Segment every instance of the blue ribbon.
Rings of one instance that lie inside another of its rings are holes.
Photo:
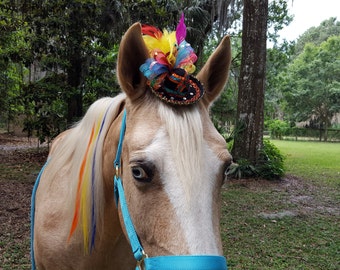
[[[47,161],[42,168],[39,173],[36,180],[32,191],[31,202],[31,210],[30,214],[31,222],[30,244],[31,254],[31,266],[32,270],[35,270],[36,268],[34,250],[34,235],[35,215],[35,205],[37,188],[38,188],[40,182],[41,176],[45,169],[49,161],[48,159]]]

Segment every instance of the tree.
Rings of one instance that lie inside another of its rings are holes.
[[[293,58],[294,52],[294,43],[289,43],[285,40],[281,45],[277,44],[271,48],[267,49],[266,77],[265,105],[265,120],[278,119],[284,120],[286,110],[287,102],[284,95],[282,91],[282,75],[287,69]]]
[[[255,165],[259,159],[259,153],[262,147],[263,128],[264,120],[264,94],[265,80],[267,28],[268,8],[268,0],[244,0],[243,19],[242,46],[242,57],[240,74],[236,125],[238,133],[236,133],[233,150],[233,155],[236,160],[241,159],[246,159]]]
[[[330,18],[321,22],[319,26],[310,28],[301,35],[297,40],[295,47],[295,55],[298,56],[303,51],[304,47],[307,43],[312,43],[315,45],[319,45],[323,42],[327,40],[330,36],[339,36],[340,34],[340,21],[337,21],[337,19],[333,17]]]
[[[177,0],[168,1],[148,0],[115,1],[109,0],[88,0],[84,1],[74,0],[69,1],[63,0],[35,0],[31,1],[23,0],[14,1],[4,0],[0,7],[5,3],[6,9],[1,9],[11,18],[16,18],[7,32],[11,34],[13,28],[26,29],[23,44],[18,53],[14,54],[15,59],[13,63],[30,70],[32,63],[42,71],[39,80],[43,78],[42,82],[34,80],[30,75],[28,81],[21,80],[22,87],[29,96],[23,100],[31,104],[25,104],[27,115],[30,119],[33,111],[39,110],[52,111],[54,102],[66,102],[62,106],[58,106],[57,115],[68,118],[68,125],[81,116],[84,109],[94,100],[102,96],[115,94],[118,90],[115,78],[115,66],[117,47],[124,31],[134,22],[139,21],[159,26],[161,28],[175,28],[181,13],[185,12],[188,34],[187,39],[192,45],[199,56],[198,67],[204,62],[205,57],[203,52],[213,44],[219,43],[220,38],[227,33],[234,35],[233,44],[240,44],[239,35],[241,28],[238,23],[242,15],[243,1],[237,0],[198,1],[194,0],[181,1]],[[236,110],[235,99],[237,91],[235,86],[239,76],[240,53],[235,49],[231,79],[226,91],[213,111],[218,113],[221,124],[233,118]],[[275,5],[271,9],[273,15],[274,29],[279,29],[280,19],[279,13],[284,9],[283,0],[274,0]],[[37,95],[30,95],[34,89],[41,91],[45,98],[39,99]],[[58,93],[43,93],[42,85],[46,85],[46,92],[55,89],[59,89]],[[66,84],[60,84],[60,77],[66,79]],[[67,108],[67,112],[61,113],[59,108]],[[38,98],[40,105],[32,110],[39,103],[31,98]],[[36,115],[47,115],[39,111]],[[47,103],[42,106],[41,102]]]
[[[286,92],[288,104],[292,113],[292,116],[295,121],[305,121],[313,119],[317,123],[316,126],[325,130],[324,140],[327,141],[327,131],[331,124],[331,120],[340,110],[340,35],[330,37],[318,46],[311,43],[306,44],[303,51],[293,62],[289,67],[285,80],[284,89]]]
[[[268,12],[268,41],[270,41],[274,44],[274,48],[278,46],[279,31],[283,29],[283,27],[289,25],[293,18],[294,17],[289,14],[287,0],[272,0],[269,5]]]
[[[279,32],[285,25],[289,25],[293,18],[288,11],[288,4],[286,0],[277,0],[275,1],[271,1],[269,5],[268,18],[268,40],[271,46],[267,50],[266,68],[265,107],[264,106],[265,120],[277,119],[283,119],[286,102],[280,88],[281,82],[279,74],[285,70],[291,61],[294,53],[294,47],[295,43],[284,40],[280,42],[279,37]]]
[[[99,40],[103,37],[100,22],[104,1],[69,1],[61,0],[47,1],[38,1],[24,2],[27,4],[23,8],[23,13],[34,34],[32,38],[32,51],[34,55],[34,60],[39,62],[41,69],[45,71],[47,76],[60,73],[65,73],[69,92],[65,96],[67,103],[67,119],[70,124],[76,118],[82,117],[83,111],[83,89],[84,79],[88,72],[88,68],[87,64],[95,54],[93,42]]]
[[[28,44],[26,39],[29,37],[29,26],[23,21],[21,16],[17,12],[16,6],[14,5],[13,1],[6,0],[0,2],[0,27],[1,31],[0,38],[0,116],[0,124],[6,123],[7,127],[7,131],[10,131],[10,123],[14,121],[17,115],[23,112],[23,107],[20,97],[22,93],[23,78],[25,73],[24,64],[31,56]]]

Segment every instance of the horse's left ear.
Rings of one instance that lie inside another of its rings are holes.
[[[144,41],[142,37],[141,27],[140,23],[135,23],[129,28],[123,37],[120,46],[118,55],[117,68],[117,75],[119,83],[122,89],[132,101],[140,97],[145,91],[146,79],[142,73],[140,72],[139,67],[145,62],[148,57],[148,51],[145,45]]]
[[[224,88],[228,78],[231,60],[231,51],[230,40],[229,36],[225,36],[219,45],[214,52],[209,58],[201,70],[198,74],[197,77],[203,85],[205,90],[205,94],[202,100],[208,108],[212,103],[220,94]]]

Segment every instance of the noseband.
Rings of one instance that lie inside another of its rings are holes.
[[[120,133],[119,141],[116,156],[114,163],[115,168],[114,185],[114,193],[116,205],[118,206],[118,200],[120,207],[124,222],[125,227],[129,240],[134,257],[137,262],[136,270],[184,270],[227,270],[226,257],[213,255],[188,255],[168,256],[148,257],[143,248],[140,242],[130,215],[129,212],[126,200],[120,173],[122,148],[126,126],[126,110],[124,110]]]

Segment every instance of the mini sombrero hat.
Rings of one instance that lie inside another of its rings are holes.
[[[144,25],[142,27],[143,38],[148,49],[150,56],[143,65],[141,65],[140,70],[148,80],[153,93],[161,99],[169,103],[179,105],[187,105],[195,103],[203,96],[204,92],[203,86],[195,77],[191,75],[195,70],[195,64],[197,57],[189,43],[185,41],[186,33],[186,27],[184,23],[184,15],[182,14],[180,21],[175,31],[169,33],[167,30],[161,31],[157,28],[152,26]]]

